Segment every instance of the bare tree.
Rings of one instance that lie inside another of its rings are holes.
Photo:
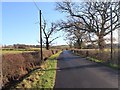
[[[119,6],[119,2],[113,2],[115,3],[109,2],[86,2],[81,4],[81,3],[65,2],[58,2],[56,5],[56,10],[57,10],[68,13],[69,18],[70,18],[74,19],[74,23],[68,22],[65,27],[60,28],[62,29],[65,28],[76,27],[76,29],[84,31],[87,31],[89,33],[94,33],[98,38],[97,42],[99,47],[99,49],[103,49],[104,47],[105,42],[104,37],[104,36],[108,35],[111,31],[110,27],[111,27],[110,19],[112,18],[112,23],[113,26],[112,31],[118,29],[120,27],[120,23],[118,23],[119,16],[118,14]],[[112,16],[111,18],[110,12],[111,14],[110,8],[112,4]],[[83,27],[82,27],[77,23],[81,23],[82,21]]]
[[[93,40],[93,35],[92,37],[93,33],[89,33],[86,31],[81,29],[84,27],[84,26],[82,22],[77,23],[79,22],[75,22],[75,20],[70,20],[69,18],[69,20],[65,22],[66,21],[61,20],[61,21],[57,23],[59,27],[59,30],[63,29],[61,30],[65,31],[66,35],[66,39],[68,39],[71,44],[71,42],[74,43],[74,47],[77,48],[81,49],[82,47],[86,47],[87,43],[92,43],[92,44],[97,40]],[[76,26],[74,26],[75,24],[81,28],[76,28]]]
[[[46,45],[46,49],[49,50],[50,44],[55,40],[60,37],[57,37],[51,40],[49,40],[51,35],[56,31],[57,25],[56,25],[53,23],[51,23],[51,26],[47,31],[46,26],[47,25],[45,19],[44,22],[42,29],[45,37],[45,42],[44,42]]]

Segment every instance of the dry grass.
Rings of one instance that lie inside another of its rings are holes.
[[[40,66],[40,65],[42,61],[40,59],[40,53],[38,52],[31,52],[23,53],[17,52],[17,53],[16,55],[16,51],[14,55],[14,53],[4,54],[2,56],[2,64],[3,68],[2,66],[3,76],[3,85],[6,86],[10,84],[10,83],[20,79],[20,78],[32,70]],[[53,51],[50,50],[44,50],[43,53],[43,59],[47,58],[53,54],[54,54]],[[56,51],[56,50],[54,51],[55,53]]]
[[[89,57],[95,59],[102,61],[101,62],[114,64],[118,64],[118,49],[113,49],[113,55],[112,53],[113,57],[111,61],[111,50],[109,49],[105,49],[101,51],[102,50],[94,49],[76,49],[71,51],[73,51],[73,52],[83,57]]]

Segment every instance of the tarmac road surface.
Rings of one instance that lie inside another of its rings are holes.
[[[57,69],[55,85],[54,88],[118,88],[118,71],[105,66],[104,65],[93,62],[90,61],[85,59],[86,58],[80,58],[82,57],[72,54],[72,52],[67,50],[65,51],[63,51],[60,55],[58,59],[57,65]]]

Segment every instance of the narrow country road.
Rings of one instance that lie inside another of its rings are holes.
[[[79,56],[77,56],[73,54],[69,51],[65,50],[67,51],[63,51],[60,55],[58,59],[57,66],[58,70],[57,68],[57,73],[56,77],[55,86],[54,88],[118,88],[118,71],[102,65],[100,64],[98,64],[94,62],[89,61],[84,58],[82,58]]]

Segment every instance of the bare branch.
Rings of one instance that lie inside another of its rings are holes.
[[[55,38],[50,41],[49,40],[49,45],[51,43],[58,38],[60,37],[57,37]]]

